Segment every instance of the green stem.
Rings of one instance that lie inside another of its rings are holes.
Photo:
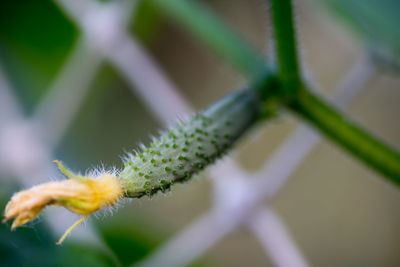
[[[325,134],[343,147],[349,152],[380,173],[395,184],[400,185],[400,154],[384,144],[357,125],[347,117],[322,101],[308,90],[300,90],[295,101],[290,104],[290,108],[302,117],[310,122]]]
[[[281,98],[280,101],[312,123],[318,128],[353,154],[398,185],[400,177],[400,157],[399,153],[389,148],[381,142],[373,137],[366,131],[356,126],[344,116],[328,105],[324,101],[307,91],[303,87],[298,68],[296,51],[291,2],[287,0],[273,0],[274,24],[277,41],[278,58],[280,64],[278,77],[280,84],[273,86],[258,86],[260,94],[270,95],[271,88],[282,94],[294,93],[288,102],[286,98]],[[161,10],[170,15],[180,23],[190,32],[207,45],[215,52],[226,59],[233,65],[246,74],[252,81],[262,70],[266,84],[270,85],[270,81],[275,81],[275,76],[268,65],[261,60],[262,56],[251,46],[239,38],[222,23],[207,9],[195,1],[179,0],[150,0]]]
[[[301,82],[299,71],[294,27],[292,5],[291,0],[272,0],[272,6],[273,26],[275,38],[277,58],[278,59],[279,69],[278,77],[285,91],[291,95],[299,89]]]
[[[355,124],[343,115],[314,95],[303,86],[299,70],[293,18],[292,4],[292,0],[272,0],[273,21],[275,34],[275,38],[279,68],[279,80],[284,89],[289,95],[289,100],[287,104],[291,109],[310,122],[334,141],[339,144],[352,154],[399,186],[400,184],[400,155],[375,138],[366,131]]]

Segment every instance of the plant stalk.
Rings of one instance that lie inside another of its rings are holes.
[[[275,43],[278,63],[278,77],[285,93],[286,97],[294,98],[296,93],[300,87],[301,82],[296,45],[292,6],[291,0],[272,0],[272,8],[273,26],[275,39]]]
[[[275,86],[255,86],[262,99],[266,99],[266,95],[271,95],[271,87],[278,95],[278,101],[297,113],[343,147],[352,154],[396,184],[400,186],[400,153],[388,147],[365,130],[356,125],[317,96],[309,92],[301,79],[298,63],[291,0],[273,0],[272,6],[274,27],[279,64],[279,71],[277,75],[273,73],[273,69],[253,47],[238,37],[221,22],[206,8],[196,1],[174,0],[151,0],[154,5],[180,23],[191,33],[210,48],[244,73],[252,81],[263,73],[264,82],[269,85],[271,81],[278,82]]]
[[[272,0],[273,23],[279,68],[278,77],[283,89],[289,97],[289,101],[285,103],[290,109],[294,111],[303,118],[310,122],[327,136],[340,145],[353,155],[397,185],[400,185],[400,155],[357,125],[346,116],[342,114],[314,94],[303,85],[298,64],[298,60],[296,44],[296,36],[294,26],[292,4],[292,0]]]
[[[332,140],[340,145],[353,155],[395,184],[400,186],[400,157],[399,153],[389,147],[362,128],[358,126],[346,116],[322,101],[315,95],[308,90],[300,90],[295,101],[290,104],[289,108],[297,113],[301,117],[308,121]]]

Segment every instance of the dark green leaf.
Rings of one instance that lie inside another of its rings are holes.
[[[381,61],[390,66],[400,69],[400,2],[396,0],[324,0],[322,1],[315,1],[315,3],[324,3],[327,8],[335,15],[341,19],[369,45],[372,47],[374,53]]]

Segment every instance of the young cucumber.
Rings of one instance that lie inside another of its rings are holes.
[[[196,173],[212,163],[223,155],[243,134],[257,119],[260,113],[260,101],[253,90],[242,90],[229,94],[204,111],[192,117],[189,121],[180,123],[175,127],[164,133],[157,139],[153,140],[149,147],[137,153],[129,155],[125,160],[125,166],[119,176],[125,190],[125,195],[129,197],[140,197],[144,195],[150,196],[159,191],[165,191],[176,182],[183,182],[189,179]]]

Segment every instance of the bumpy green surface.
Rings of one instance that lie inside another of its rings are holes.
[[[260,101],[252,90],[243,90],[228,95],[203,112],[195,116],[187,122],[183,122],[163,134],[152,142],[148,148],[143,148],[141,152],[129,156],[125,161],[125,167],[119,176],[123,183],[128,197],[140,197],[144,195],[151,195],[159,191],[166,191],[174,182],[183,182],[189,179],[197,172],[214,162],[230,149],[235,142],[257,119],[260,114]]]

